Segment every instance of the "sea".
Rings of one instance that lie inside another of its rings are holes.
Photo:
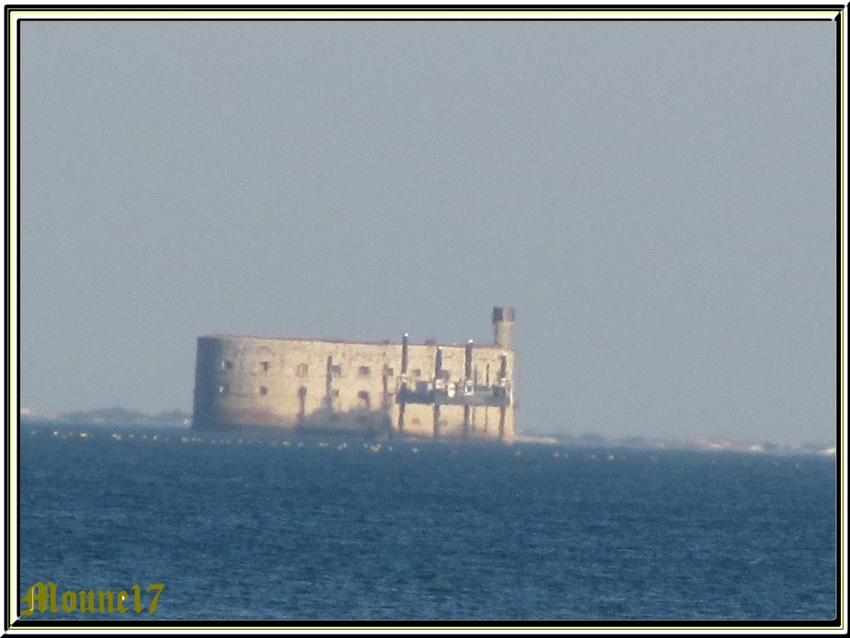
[[[657,449],[653,450],[519,443],[512,446],[269,434],[199,432],[186,427],[132,427],[26,422],[20,426],[18,550],[21,611],[30,610],[29,596],[44,594],[42,605],[21,621],[120,622],[132,621],[301,622],[430,622],[547,623],[735,621],[829,621],[836,618],[838,595],[836,469],[835,457]]]

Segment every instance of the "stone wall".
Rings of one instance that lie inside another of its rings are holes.
[[[473,346],[470,377],[476,386],[492,386],[498,384],[504,356],[508,398],[506,407],[487,405],[438,405],[423,403],[398,403],[398,393],[404,383],[412,391],[434,383],[463,385],[465,379],[466,345],[409,344],[407,374],[402,376],[402,344],[221,336],[206,336],[198,338],[193,426],[202,429],[264,426],[343,433],[390,434],[429,438],[465,438],[514,442],[514,404],[512,396],[514,352],[493,346]],[[441,374],[437,375],[438,348],[441,352]]]

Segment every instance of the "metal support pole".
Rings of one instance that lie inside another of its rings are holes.
[[[506,406],[502,405],[500,408],[499,431],[499,441],[504,440],[504,432],[506,413]]]
[[[464,384],[464,396],[466,396],[466,391],[469,384],[471,383],[472,372],[473,342],[470,338],[466,346],[465,353]],[[470,422],[470,406],[465,403],[463,413],[463,430],[462,434],[464,439],[469,438]]]
[[[436,397],[437,393],[437,387],[442,383],[442,349],[437,346],[435,357],[435,364],[434,379],[432,385],[435,397],[433,411],[433,435],[434,439],[438,439],[441,435],[440,428],[440,405],[437,401]]]
[[[401,372],[402,376],[406,375],[408,370],[408,334],[405,333],[403,337],[402,344],[402,353]]]
[[[403,337],[402,343],[401,380],[401,385],[399,389],[399,404],[398,427],[400,432],[403,432],[405,424],[404,418],[405,416],[405,407],[406,405],[403,400],[403,394],[407,389],[406,377],[408,366],[408,335],[406,332]]]
[[[333,367],[333,360],[331,355],[327,356],[326,371],[326,392],[325,399],[327,409],[333,409],[333,399],[332,395],[333,383],[332,377]]]

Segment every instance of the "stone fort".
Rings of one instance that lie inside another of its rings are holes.
[[[296,432],[509,442],[514,442],[514,353],[510,346],[514,308],[494,307],[492,315],[495,336],[493,345],[465,344],[410,343],[407,334],[400,343],[209,335],[198,338],[192,427],[209,431],[248,428],[283,428]]]

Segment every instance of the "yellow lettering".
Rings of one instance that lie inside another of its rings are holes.
[[[50,589],[50,609],[51,613],[57,613],[56,594],[57,586],[54,582],[50,582],[45,586]]]
[[[104,600],[107,594],[108,596],[108,613],[114,613],[114,600],[112,591],[107,590],[106,592],[102,591],[98,591],[99,599],[99,609],[100,613],[104,613]]]
[[[22,610],[21,615],[26,616],[31,615],[35,610],[37,602],[39,611],[42,613],[47,612],[48,598],[50,598],[50,612],[57,613],[55,598],[56,587],[55,583],[49,583],[46,585],[42,582],[38,582],[29,589],[26,596],[21,599],[30,605],[29,609]],[[50,597],[48,594],[48,589],[50,592]]]
[[[86,612],[93,613],[95,612],[95,596],[94,591],[90,591],[86,592],[82,589],[79,593],[80,605],[80,611],[84,613]],[[86,604],[86,598],[88,595],[88,607]]]
[[[69,614],[77,610],[77,598],[79,594],[79,610],[83,613],[114,613],[117,609],[118,613],[126,613],[130,609],[125,603],[129,601],[132,595],[123,590],[118,593],[117,607],[115,603],[114,592],[110,590],[94,592],[93,590],[80,590],[78,594],[70,590],[66,590],[61,597],[61,610]],[[37,608],[43,614],[49,607],[52,612],[56,614],[56,584],[39,582],[30,587],[21,599],[27,606],[21,609],[21,616],[31,616]],[[147,592],[155,591],[148,613],[155,613],[158,605],[158,599],[165,586],[162,582],[148,585]],[[145,610],[141,603],[141,588],[136,584],[132,586],[135,595],[133,608],[136,613],[140,613]],[[96,597],[98,602],[97,607],[95,603]]]
[[[151,602],[149,613],[153,613],[156,611],[158,598],[164,588],[165,584],[150,584],[147,589],[147,593],[154,589],[158,590]]]
[[[72,612],[76,610],[77,601],[77,597],[75,592],[69,590],[64,592],[62,596],[62,607],[63,611],[68,612]]]
[[[30,608],[21,610],[21,616],[28,616],[32,614],[35,609],[35,590],[37,586],[42,593],[44,592],[44,583],[39,582],[29,588],[26,595],[22,599],[22,601],[28,604]]]
[[[137,584],[135,584],[130,588],[134,590],[134,610],[137,614],[144,610],[141,604],[141,599],[140,586]]]
[[[118,598],[117,611],[120,613],[125,613],[129,610],[125,606],[124,608],[123,603],[130,598],[129,594],[125,590],[121,590],[118,594]]]

